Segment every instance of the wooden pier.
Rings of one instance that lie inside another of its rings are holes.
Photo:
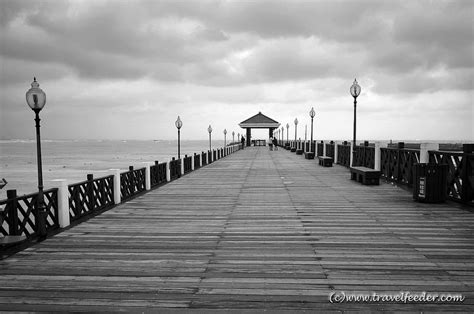
[[[350,310],[363,311],[474,311],[474,213],[467,207],[450,201],[442,204],[425,204],[414,202],[410,193],[391,184],[367,186],[351,181],[348,169],[338,165],[322,167],[314,160],[308,160],[284,150],[269,151],[267,147],[252,147],[238,152],[118,206],[41,242],[0,262],[0,311],[123,311],[144,312],[196,310],[204,313],[224,310],[268,312],[297,310],[335,312]],[[461,295],[466,299],[462,302],[353,302],[331,303],[328,296],[334,292],[352,294],[384,294],[395,295],[401,292]]]

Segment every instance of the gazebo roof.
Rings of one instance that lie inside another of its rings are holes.
[[[240,123],[239,126],[243,128],[278,128],[280,125],[280,123],[266,116],[260,112],[259,113],[255,115]]]

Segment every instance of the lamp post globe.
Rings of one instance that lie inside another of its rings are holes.
[[[180,130],[183,124],[179,116],[178,117],[175,123],[176,128],[177,126],[178,132],[178,159],[180,159]]]
[[[34,81],[31,83],[31,87],[26,93],[26,101],[29,106],[33,111],[37,112],[41,111],[44,106],[46,102],[46,95],[43,90],[39,88],[39,84],[36,80],[36,77],[34,77]]]
[[[34,80],[31,84],[31,88],[26,93],[26,101],[28,105],[35,113],[36,143],[37,141],[37,158],[38,180],[38,195],[35,206],[35,210],[36,230],[39,240],[45,239],[47,234],[46,225],[48,213],[47,213],[44,202],[43,184],[42,165],[41,145],[40,126],[40,122],[39,113],[45,105],[46,101],[46,95],[43,90],[39,88],[39,85],[35,77]]]
[[[356,79],[355,79],[351,87],[350,88],[350,92],[354,99],[354,111],[353,128],[353,132],[352,151],[352,160],[354,163],[355,158],[355,154],[356,136],[356,114],[357,98],[360,94],[361,92],[361,88],[358,83]]]

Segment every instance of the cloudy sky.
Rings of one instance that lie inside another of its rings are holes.
[[[176,135],[175,120],[179,114],[183,121],[182,138],[187,139],[207,139],[207,125],[212,124],[215,137],[223,136],[223,129],[242,133],[237,124],[260,111],[283,124],[290,123],[293,135],[293,120],[298,117],[300,134],[304,137],[304,125],[311,123],[308,113],[313,105],[316,111],[315,134],[316,139],[352,139],[353,99],[348,91],[355,77],[362,88],[357,107],[358,139],[453,140],[474,140],[473,119],[474,1],[361,1],[297,1],[293,0],[251,1],[190,1],[114,0],[50,1],[0,0],[0,138],[34,138],[33,113],[26,104],[25,96],[34,75],[47,95],[47,104],[41,113],[43,137],[53,139],[173,139]],[[255,135],[263,138],[266,132]]]

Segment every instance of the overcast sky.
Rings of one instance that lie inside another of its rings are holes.
[[[294,136],[294,119],[299,118],[298,133],[304,138],[304,125],[311,123],[308,113],[313,105],[316,111],[315,134],[316,139],[352,139],[353,100],[348,90],[356,77],[362,88],[357,107],[357,139],[452,140],[474,140],[473,112],[474,1],[294,1],[217,1],[103,1],[93,0],[71,1],[52,1],[0,0],[0,138],[34,138],[34,115],[24,100],[34,75],[47,95],[47,104],[41,113],[43,138],[54,139],[172,139],[176,137],[175,120],[179,114],[183,122],[182,139],[207,139],[207,125],[212,124],[215,138],[223,137],[222,129],[242,133],[237,124],[260,111],[284,125],[291,123],[290,134]]]

